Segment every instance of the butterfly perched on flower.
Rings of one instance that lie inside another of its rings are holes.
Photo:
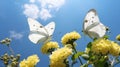
[[[90,9],[86,15],[84,19],[83,28],[83,32],[91,38],[95,39],[93,38],[99,38],[103,37],[106,33],[107,29],[107,27],[100,22],[98,15],[95,9]]]

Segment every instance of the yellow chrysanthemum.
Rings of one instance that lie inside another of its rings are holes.
[[[57,42],[48,42],[46,43],[42,46],[41,51],[43,54],[47,54],[51,52],[48,52],[53,49],[59,48],[59,46]]]
[[[102,53],[100,54],[105,54],[109,53],[109,52],[111,48],[111,42],[108,40],[103,38],[99,38],[101,39],[95,40],[96,41],[92,42],[92,46],[91,49],[94,53],[98,54]]]
[[[28,67],[27,62],[24,58],[23,62],[22,60],[19,65],[21,66],[19,67]]]
[[[108,53],[114,56],[118,56],[120,53],[120,46],[116,43],[112,41],[102,38],[101,38],[97,40],[92,43],[92,48],[91,48],[94,53],[98,54],[102,53],[103,54],[107,54]]]
[[[117,34],[116,40],[120,41],[120,33],[118,36]]]
[[[66,67],[66,64],[62,62],[55,62],[51,64],[50,63],[50,67]]]
[[[68,33],[63,36],[61,40],[61,41],[63,45],[67,44],[71,44],[72,43],[81,37],[80,34],[75,31]]]
[[[50,58],[50,67],[66,67],[65,62],[64,64],[65,59],[67,59],[72,53],[72,49],[69,48],[65,46],[65,47],[55,50],[57,51],[51,52],[53,53],[49,56]]]
[[[24,60],[20,62],[20,67],[34,67],[39,61],[39,57],[36,55],[31,55],[33,56],[29,56],[26,61],[24,58]]]
[[[111,46],[112,44],[111,48],[110,53],[111,54],[114,56],[118,56],[120,53],[120,46],[116,43],[111,41]]]

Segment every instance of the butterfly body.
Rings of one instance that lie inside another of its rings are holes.
[[[96,10],[92,9],[89,11],[88,11],[87,15],[85,17],[83,27],[83,32],[91,38],[99,38],[104,36],[106,32],[106,26],[103,25],[100,21],[98,16],[96,12]]]
[[[30,41],[36,44],[38,44],[42,42],[44,42],[44,43],[48,41],[50,41],[50,40],[55,28],[55,23],[53,22],[51,22],[45,26],[44,26],[37,21],[31,18],[28,18],[28,22],[30,30],[30,33],[28,37]]]

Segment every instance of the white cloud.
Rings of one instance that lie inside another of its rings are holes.
[[[41,19],[46,20],[47,20],[47,19],[52,17],[49,11],[48,10],[43,8],[40,12],[40,15]]]
[[[45,8],[47,7],[49,9],[59,9],[65,2],[65,0],[39,0],[39,2],[40,2],[42,7]]]
[[[18,33],[15,31],[10,31],[10,38],[20,39],[24,36],[23,35],[22,33]]]
[[[65,0],[29,0],[29,3],[25,4],[24,5],[24,12],[23,13],[28,17],[35,18],[33,19],[41,18],[42,20],[46,20],[53,17],[52,13],[57,12],[60,8],[63,4],[64,6]],[[31,5],[31,3],[32,3],[32,4]],[[37,3],[37,4],[36,5],[36,3]]]
[[[34,4],[24,4],[24,7],[25,9],[23,13],[28,17],[34,18],[34,19],[38,18],[39,12],[39,11],[38,7]]]
[[[28,2],[34,3],[35,1],[36,0],[31,0]]]

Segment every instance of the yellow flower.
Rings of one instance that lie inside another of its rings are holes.
[[[108,54],[108,53],[114,56],[118,56],[120,53],[120,46],[116,43],[112,41],[102,38],[101,38],[97,40],[95,40],[92,44],[92,48],[91,48],[94,53],[98,54],[102,53],[100,54]]]
[[[69,48],[65,46],[65,47],[55,50],[57,51],[51,52],[53,53],[49,56],[50,58],[50,67],[66,67],[66,64],[64,62],[72,53],[72,49]]]
[[[120,33],[118,36],[117,34],[116,40],[120,41]]]
[[[63,45],[67,44],[71,44],[72,43],[81,37],[80,34],[75,31],[68,33],[63,36],[61,40],[61,41]]]
[[[51,53],[49,52],[53,49],[59,48],[59,46],[57,42],[48,42],[46,43],[42,46],[41,51],[43,54],[46,54]]]
[[[24,58],[23,62],[22,60],[19,65],[21,66],[19,67],[28,67],[27,62]]]
[[[101,39],[98,39],[93,42],[92,43],[92,47],[91,48],[92,52],[96,53],[97,54],[108,54],[111,49],[111,41],[103,38],[99,38]]]
[[[24,60],[20,62],[20,67],[34,67],[39,61],[39,57],[36,55],[31,55],[33,56],[29,56],[26,60],[24,58]]]
[[[66,64],[62,62],[55,62],[51,64],[50,63],[50,67],[66,67]]]
[[[120,53],[120,46],[116,43],[111,41],[111,45],[112,45],[110,52],[110,54],[112,54],[114,56],[118,56]]]

